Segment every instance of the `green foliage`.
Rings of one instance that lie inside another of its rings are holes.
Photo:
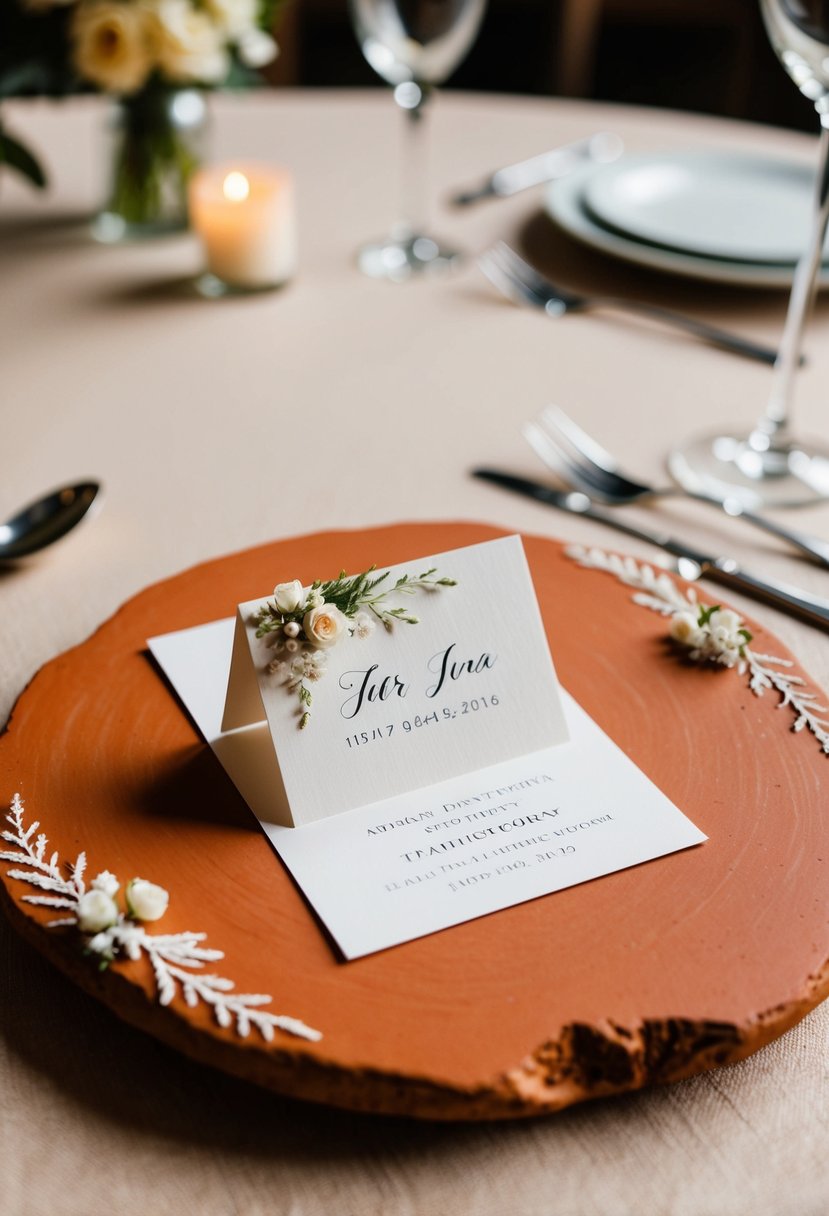
[[[351,577],[343,570],[332,580],[315,580],[308,590],[304,603],[293,612],[282,612],[275,601],[270,601],[258,609],[253,619],[258,639],[272,634],[269,645],[275,647],[277,655],[293,646],[292,655],[298,654],[294,641],[306,652],[315,642],[306,635],[303,624],[311,594],[322,604],[335,607],[349,620],[353,620],[360,611],[372,613],[390,633],[395,623],[418,624],[420,619],[403,606],[388,607],[385,602],[388,597],[396,595],[413,595],[420,591],[433,592],[439,588],[457,586],[456,580],[446,576],[435,578],[438,569],[433,567],[416,576],[403,575],[390,587],[380,589],[389,577],[390,571],[377,574],[373,564],[369,569]],[[287,679],[287,689],[297,696],[301,713],[298,725],[303,730],[310,720],[312,694],[305,682],[301,663],[298,670]],[[318,680],[319,674],[312,671],[309,678]],[[292,639],[284,630],[290,623]],[[288,660],[282,660],[283,670]],[[306,666],[305,675],[310,673]]]
[[[46,175],[38,160],[25,146],[6,132],[0,124],[0,169],[4,166],[13,169],[39,189],[43,189],[47,183]]]

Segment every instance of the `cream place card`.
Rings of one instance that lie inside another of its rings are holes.
[[[375,596],[377,629],[368,629],[354,604],[341,599],[346,625],[333,616],[334,640],[326,647],[286,647],[323,627],[319,617],[305,620],[309,589],[281,583],[278,597],[241,606],[237,618],[151,639],[150,648],[179,697],[345,957],[353,959],[702,842],[706,838],[648,779],[557,684],[520,539],[507,538],[393,568],[367,595]],[[319,648],[328,654],[317,679],[306,665]],[[381,623],[385,612],[393,613],[390,632]],[[292,617],[304,627],[284,631]]]
[[[565,741],[567,732],[557,681],[520,537],[509,537],[365,574],[339,577],[305,589],[296,581],[280,584],[272,597],[239,605],[222,730],[223,734],[266,720],[280,775],[269,778],[282,803],[269,817],[298,826],[351,810]]]

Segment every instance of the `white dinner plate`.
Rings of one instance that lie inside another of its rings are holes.
[[[677,153],[630,156],[599,169],[585,185],[583,207],[599,223],[634,239],[697,255],[758,263],[794,264],[801,255],[808,236],[816,169],[802,163],[756,155],[714,151],[686,151]]]
[[[545,210],[552,220],[564,231],[588,246],[605,254],[654,270],[719,283],[761,288],[785,288],[791,285],[794,267],[702,256],[645,243],[602,226],[588,214],[583,203],[584,191],[592,175],[598,171],[595,166],[587,165],[548,185],[545,194]],[[824,267],[820,276],[820,286],[829,286],[829,267]]]

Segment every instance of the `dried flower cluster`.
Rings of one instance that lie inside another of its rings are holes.
[[[690,659],[697,661],[709,661],[731,668],[746,662],[746,646],[752,639],[752,634],[745,628],[739,615],[731,609],[725,609],[718,605],[708,606],[696,604],[691,608],[675,612],[671,620],[670,635],[675,642],[688,649]]]
[[[566,554],[583,567],[604,571],[634,589],[634,602],[670,618],[670,636],[686,650],[689,657],[695,661],[716,663],[748,675],[750,692],[759,697],[768,689],[779,693],[778,708],[790,707],[795,716],[791,729],[796,733],[807,730],[814,736],[824,754],[829,756],[829,711],[807,687],[804,679],[787,671],[792,661],[753,651],[748,644],[753,638],[736,613],[717,605],[707,606],[699,604],[693,587],[684,593],[664,571],[656,571],[646,564],[596,548],[587,549],[576,545],[567,547]]]
[[[417,624],[419,619],[402,606],[390,607],[387,602],[392,595],[409,595],[456,585],[456,580],[446,577],[435,578],[437,568],[431,568],[417,576],[401,575],[390,588],[377,590],[389,577],[390,571],[377,575],[374,566],[359,575],[349,576],[342,570],[335,580],[316,580],[306,588],[299,579],[281,583],[274,588],[273,598],[255,615],[256,637],[266,637],[274,655],[267,669],[298,697],[300,730],[308,724],[313,700],[310,684],[320,679],[327,670],[327,651],[345,637],[368,638],[379,622],[389,632],[396,623]]]

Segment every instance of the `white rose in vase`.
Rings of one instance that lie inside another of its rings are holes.
[[[163,74],[171,81],[187,83],[219,84],[228,74],[230,62],[220,27],[213,22],[207,13],[194,7],[189,0],[151,0],[152,10],[155,18],[158,43],[158,64]]]
[[[249,29],[257,25],[258,7],[257,0],[206,0],[205,8],[215,22],[229,39],[237,39]]]

